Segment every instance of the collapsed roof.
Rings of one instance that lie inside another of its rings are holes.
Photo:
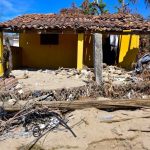
[[[64,30],[78,31],[83,32],[81,31],[87,32],[85,31],[92,32],[113,31],[119,31],[128,30],[141,32],[145,32],[150,31],[150,22],[145,20],[137,15],[129,14],[118,13],[116,14],[105,14],[97,16],[88,15],[80,14],[68,14],[63,13],[59,14],[28,14],[21,16],[19,16],[11,20],[1,23],[0,24],[0,28],[5,29],[3,28],[8,28],[13,31],[34,30],[46,30],[44,31],[53,30],[57,30],[66,31]]]

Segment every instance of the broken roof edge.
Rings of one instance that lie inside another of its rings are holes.
[[[49,30],[57,30],[62,32],[66,32],[68,30],[74,32],[123,32],[123,30],[131,30],[135,32],[143,32],[145,33],[150,31],[150,21],[147,21],[137,15],[133,14],[124,14],[120,13],[112,14],[106,14],[98,16],[87,15],[81,14],[63,14],[65,13],[55,14],[51,13],[49,14],[27,14],[20,16],[17,17],[11,20],[1,23],[0,24],[0,28],[4,30],[7,30],[13,32],[36,31],[34,32],[41,30],[39,31],[49,32]]]
[[[18,30],[20,31],[15,30],[11,31],[13,30],[4,29],[0,31],[1,33],[1,31],[7,33],[28,33],[43,34],[63,34],[61,35],[66,34],[75,34],[82,33],[86,35],[94,35],[96,33],[103,34],[122,35],[130,35],[128,34],[133,35],[150,35],[150,30],[146,31],[140,30],[131,30],[128,32],[123,32],[126,30],[114,31],[88,31],[90,30],[86,31],[82,31],[68,30],[56,30],[58,31],[54,30],[49,31],[37,30],[30,30],[32,31],[26,30]]]

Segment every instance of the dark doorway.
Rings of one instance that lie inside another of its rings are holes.
[[[111,43],[110,39],[110,35],[103,35],[103,63],[106,63],[108,65],[114,65],[118,63],[118,52],[119,54],[118,50],[119,52],[118,44],[117,46],[112,44]]]

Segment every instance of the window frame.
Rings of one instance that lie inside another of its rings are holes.
[[[40,45],[58,45],[59,43],[59,34],[40,34]]]

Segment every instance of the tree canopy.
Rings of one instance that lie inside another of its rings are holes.
[[[103,0],[95,0],[92,2],[91,2],[88,0],[84,0],[81,6],[81,7],[85,14],[96,15],[102,14],[108,12],[108,10],[106,10],[106,3],[103,2]]]

